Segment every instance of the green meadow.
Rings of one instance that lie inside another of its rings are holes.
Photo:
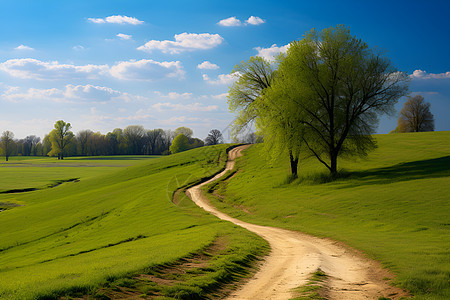
[[[31,187],[40,189],[28,192],[0,194],[0,203],[7,204],[15,203],[21,205],[0,211],[0,299],[58,299],[62,296],[94,295],[99,288],[111,286],[114,282],[127,282],[137,274],[149,274],[157,267],[174,263],[184,257],[188,257],[205,249],[219,238],[226,241],[223,251],[213,257],[201,280],[187,280],[174,286],[157,288],[160,295],[172,298],[185,294],[202,295],[210,290],[219,288],[221,283],[246,275],[240,266],[248,263],[267,250],[266,243],[256,236],[208,214],[180,195],[176,206],[172,201],[173,194],[179,188],[185,187],[215,173],[224,167],[227,145],[200,148],[161,158],[117,157],[93,158],[72,158],[59,161],[53,158],[12,160],[0,166],[1,175],[10,179],[1,183],[2,191]],[[53,188],[47,186],[53,182],[78,177],[77,181],[63,183]]]
[[[249,148],[237,163],[238,172],[232,173],[223,181],[208,187],[222,196],[213,200],[215,205],[232,216],[251,222],[297,230],[319,236],[336,239],[362,251],[372,258],[380,261],[396,275],[394,283],[408,290],[418,299],[450,299],[450,132],[428,132],[400,134],[376,135],[378,148],[365,159],[340,160],[341,178],[330,182],[325,169],[314,158],[304,158],[299,165],[299,178],[293,181],[289,177],[289,160],[285,157],[280,157],[269,163],[262,145],[255,145]]]
[[[16,189],[29,189],[33,188],[40,189],[61,181],[76,178],[86,178],[98,176],[117,169],[130,166],[145,160],[157,158],[157,156],[115,156],[97,157],[93,158],[89,157],[69,157],[63,160],[58,160],[53,157],[39,157],[33,156],[25,157],[18,156],[10,158],[8,162],[0,161],[0,193]]]

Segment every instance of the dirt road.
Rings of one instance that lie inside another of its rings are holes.
[[[270,243],[271,251],[254,277],[229,296],[229,299],[289,299],[296,296],[292,289],[306,284],[312,273],[320,269],[327,275],[324,285],[324,296],[328,299],[377,299],[381,297],[389,297],[395,299],[406,294],[400,289],[390,286],[383,278],[390,276],[378,263],[367,259],[362,255],[350,249],[339,243],[327,239],[323,239],[292,231],[247,223],[231,217],[219,211],[211,205],[201,191],[202,186],[221,177],[226,171],[234,168],[234,159],[241,155],[241,151],[249,146],[241,146],[231,150],[225,171],[208,181],[189,189],[187,193],[198,206],[224,220],[230,221],[259,235]]]

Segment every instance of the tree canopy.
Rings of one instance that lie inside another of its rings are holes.
[[[343,26],[338,26],[325,29],[320,32],[311,29],[302,40],[290,43],[287,53],[278,58],[279,65],[277,71],[272,73],[270,84],[263,87],[244,84],[248,79],[241,78],[230,90],[229,103],[230,109],[238,112],[236,126],[242,124],[241,118],[247,120],[249,115],[256,120],[258,130],[263,134],[266,141],[289,154],[293,174],[296,174],[296,162],[301,152],[316,157],[333,174],[337,173],[337,166],[338,157],[346,155],[365,155],[376,146],[372,136],[378,123],[378,114],[393,113],[395,104],[407,91],[407,74],[398,71],[384,53],[370,48],[361,40],[351,35],[349,29]],[[248,87],[241,92],[240,86]]]
[[[170,147],[170,152],[173,154],[185,151],[189,149],[190,149],[189,140],[187,136],[181,133],[180,134],[176,136],[172,142],[172,144]]]
[[[71,127],[71,123],[67,123],[62,120],[58,120],[54,125],[54,129],[50,132],[49,137],[52,147],[52,151],[51,149],[50,155],[57,155],[59,160],[64,158],[64,152],[66,148],[72,140],[74,134],[70,131]]]
[[[252,57],[247,61],[241,61],[241,63],[235,66],[232,72],[233,73],[238,75],[238,79],[231,87],[229,91],[228,100],[229,110],[237,114],[236,118],[232,125],[232,134],[235,135],[239,134],[244,128],[256,120],[260,115],[259,111],[261,108],[260,100],[267,88],[270,87],[275,76],[275,71],[272,65],[262,57],[256,56],[257,57]]]
[[[209,132],[208,136],[205,139],[205,144],[208,145],[214,145],[223,143],[223,138],[222,134],[219,130],[215,129],[213,129]]]
[[[415,132],[430,131],[434,131],[434,117],[430,109],[431,105],[429,102],[425,102],[423,95],[416,95],[414,96],[409,96],[407,101],[404,104],[400,112],[400,116],[398,120],[398,126],[396,130],[398,132]]]
[[[0,141],[0,148],[2,155],[6,156],[5,157],[5,160],[8,161],[9,157],[13,153],[15,144],[14,139],[14,135],[10,130],[9,132],[8,130],[3,132]]]

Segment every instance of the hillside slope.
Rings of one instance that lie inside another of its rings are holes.
[[[210,245],[219,237],[225,237],[224,251],[228,255],[219,255],[203,281],[185,289],[201,294],[203,287],[211,286],[224,278],[224,269],[232,269],[231,263],[253,257],[264,249],[264,241],[240,229],[238,236],[230,234],[237,232],[233,225],[220,221],[204,212],[188,201],[172,204],[172,196],[176,189],[210,175],[223,168],[227,145],[202,148],[152,160],[114,172],[64,184],[55,188],[17,194],[1,195],[0,202],[14,201],[25,205],[0,212],[0,299],[51,299],[66,295],[91,293],[99,287],[122,277],[149,270],[156,265],[172,263]],[[166,297],[178,292],[181,288],[166,292]]]
[[[345,168],[347,177],[331,182],[323,182],[326,170],[313,159],[303,159],[300,164],[300,178],[290,183],[286,178],[289,171],[288,161],[282,156],[272,164],[267,164],[267,157],[260,144],[251,147],[237,163],[239,172],[213,187],[218,198],[213,203],[221,210],[237,218],[250,222],[302,231],[314,235],[334,238],[365,252],[369,256],[378,260],[398,275],[395,282],[413,293],[419,299],[441,299],[450,298],[450,245],[449,224],[450,208],[449,204],[450,186],[450,132],[432,132],[428,133],[384,135],[376,136],[379,148],[366,159],[340,161],[340,167]]]

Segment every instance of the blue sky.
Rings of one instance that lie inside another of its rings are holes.
[[[18,139],[33,134],[43,138],[57,120],[62,119],[72,124],[74,133],[87,128],[105,134],[115,128],[124,128],[129,125],[142,125],[148,129],[158,128],[171,129],[183,126],[192,127],[195,136],[204,139],[211,128],[223,130],[234,120],[226,102],[228,87],[233,79],[229,74],[237,63],[255,55],[269,56],[284,50],[290,41],[301,39],[306,31],[344,24],[349,27],[352,33],[373,47],[384,48],[395,66],[411,75],[410,90],[411,94],[420,93],[429,101],[436,120],[436,130],[450,130],[450,1],[220,1],[43,1],[1,0],[0,20],[0,131],[11,130]],[[382,117],[378,132],[387,133],[396,127],[396,118]],[[401,99],[397,106],[398,111],[406,99]]]

